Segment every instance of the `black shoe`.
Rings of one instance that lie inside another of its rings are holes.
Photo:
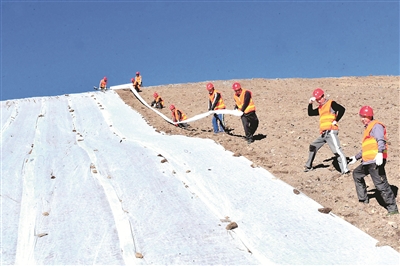
[[[368,198],[365,200],[359,200],[359,202],[365,204],[369,204],[369,199]]]
[[[253,143],[255,141],[252,139],[248,139],[247,142],[249,144]]]

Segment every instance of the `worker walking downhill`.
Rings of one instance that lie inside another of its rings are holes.
[[[345,108],[341,105],[332,100],[325,99],[325,94],[323,90],[318,88],[313,91],[313,97],[309,98],[308,111],[308,116],[320,116],[320,123],[319,130],[320,136],[311,143],[309,147],[309,156],[307,162],[306,162],[304,171],[307,172],[313,169],[312,164],[315,158],[317,151],[326,143],[328,143],[329,147],[336,157],[342,174],[349,174],[350,172],[347,167],[347,159],[342,151],[338,135],[338,129],[339,131],[338,123],[345,113]],[[317,102],[319,106],[315,109],[313,109],[313,102]]]
[[[214,110],[221,110],[226,109],[226,107],[222,98],[222,94],[219,91],[215,90],[214,86],[211,82],[206,85],[206,88],[209,94],[208,109],[209,111]],[[212,120],[212,124],[214,133],[218,133],[225,132],[225,127],[224,114],[214,114]]]
[[[243,112],[241,119],[243,126],[247,143],[250,144],[254,141],[254,134],[258,127],[259,123],[258,118],[256,114],[256,108],[252,98],[252,92],[241,87],[240,83],[236,82],[231,86],[235,92],[234,96],[235,104],[236,102],[234,109],[237,109]]]
[[[141,92],[140,87],[141,89],[142,83],[142,78],[140,74],[140,72],[136,72],[136,74],[135,78],[132,78],[131,80],[133,84],[133,86],[137,92]]]
[[[156,107],[154,108],[162,109],[164,107],[164,103],[163,99],[159,96],[157,92],[154,92],[153,96],[154,98],[153,102],[151,103],[151,107]]]
[[[174,105],[170,105],[169,109],[171,110],[172,114],[172,118],[173,122],[179,122],[183,121],[187,119],[187,116],[180,110],[176,108],[175,107]],[[179,123],[175,124],[175,126],[180,126],[178,127],[185,128],[185,130],[188,126],[188,124],[186,123]]]
[[[388,211],[388,215],[399,214],[395,196],[387,180],[385,169],[385,165],[387,160],[387,134],[385,125],[379,121],[373,119],[374,114],[373,109],[369,106],[363,106],[359,112],[360,119],[365,128],[362,139],[362,150],[354,156],[352,156],[349,164],[354,164],[357,160],[362,159],[361,164],[353,170],[353,177],[355,184],[357,194],[359,201],[368,204],[369,200],[367,193],[367,188],[364,177],[370,175],[375,187],[379,192],[386,205]]]

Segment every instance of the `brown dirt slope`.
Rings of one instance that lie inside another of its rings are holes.
[[[318,135],[318,117],[308,117],[307,112],[308,101],[313,90],[318,87],[322,88],[329,97],[345,107],[347,112],[339,123],[341,146],[346,156],[350,157],[359,152],[363,127],[357,114],[361,106],[369,105],[375,109],[375,119],[382,121],[387,127],[389,138],[389,156],[386,168],[388,180],[397,196],[400,185],[399,148],[399,76],[370,76],[368,77],[353,77],[306,79],[299,78],[285,79],[257,79],[218,81],[211,81],[222,94],[228,109],[233,109],[234,104],[232,86],[233,82],[239,81],[243,87],[252,91],[260,122],[254,143],[248,145],[242,137],[244,133],[239,117],[225,116],[226,125],[233,130],[229,133],[213,134],[210,117],[191,123],[188,130],[181,129],[166,122],[154,112],[142,105],[129,90],[116,90],[124,101],[143,116],[145,120],[157,130],[172,134],[212,139],[228,150],[246,157],[253,162],[253,166],[265,168],[279,178],[326,207],[331,208],[332,212],[370,235],[379,241],[377,246],[388,245],[400,252],[400,215],[386,216],[387,212],[370,178],[366,178],[371,204],[365,205],[358,202],[352,176],[342,176],[334,167],[333,155],[328,146],[323,146],[317,155],[313,165],[318,167],[315,171],[304,173],[303,167],[307,158],[309,145]],[[167,107],[160,111],[170,117],[169,105],[173,104],[184,112],[190,117],[207,111],[208,95],[206,89],[206,82],[145,87],[140,94],[149,104],[153,99],[153,93],[157,92],[164,100]],[[349,166],[350,170],[354,169],[360,162]]]

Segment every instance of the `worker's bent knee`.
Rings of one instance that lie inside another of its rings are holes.
[[[309,146],[309,151],[311,152],[315,152],[316,151],[316,147],[312,145]]]

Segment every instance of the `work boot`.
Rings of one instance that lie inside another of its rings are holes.
[[[365,204],[369,204],[369,198],[365,199],[367,200],[359,200],[359,202]]]
[[[389,211],[387,215],[394,215],[399,214],[399,211],[397,210],[393,211]]]

